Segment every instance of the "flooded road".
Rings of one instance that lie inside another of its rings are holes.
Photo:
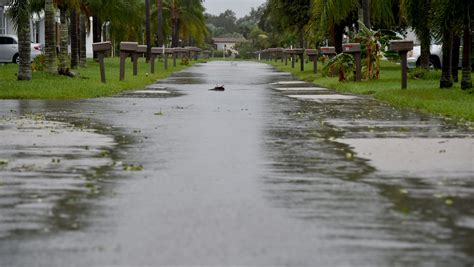
[[[148,266],[173,265],[236,266],[471,266],[474,262],[474,135],[471,125],[456,124],[441,118],[393,108],[368,98],[343,95],[299,81],[264,64],[241,62],[212,62],[194,66],[148,88],[114,97],[79,101],[21,101],[5,100],[0,102],[0,266]],[[216,84],[225,84],[226,92],[208,91]]]

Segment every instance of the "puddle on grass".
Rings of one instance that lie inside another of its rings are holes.
[[[2,137],[0,141],[0,216],[0,239],[34,233],[48,233],[63,229],[74,230],[82,227],[80,218],[85,198],[101,194],[101,180],[104,169],[115,164],[110,156],[111,151],[116,145],[113,137],[101,134],[91,129],[79,128],[69,123],[46,120],[42,115],[30,115],[18,118],[14,117],[0,119],[1,123],[0,133]]]

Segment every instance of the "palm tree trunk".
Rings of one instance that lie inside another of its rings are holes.
[[[463,38],[463,52],[462,73],[461,88],[464,90],[472,88],[471,71],[471,58],[472,40],[470,23],[471,19],[470,18],[470,14],[469,9],[470,11],[471,0],[466,0],[467,4],[465,8],[464,17],[464,24],[463,31],[464,29]]]
[[[150,0],[145,0],[146,18],[146,43],[147,47],[146,56],[146,62],[148,63],[150,59],[151,55],[151,41],[150,22]]]
[[[19,45],[18,43],[19,55],[19,62],[18,77],[17,75],[18,80],[31,80],[32,76],[31,75],[31,41],[29,16],[29,12],[22,12],[22,18],[19,18],[19,22],[17,26]]]
[[[68,55],[68,37],[69,37],[67,21],[66,11],[63,7],[63,9],[60,9],[60,43],[59,60],[58,73],[61,74],[66,74],[69,72]]]
[[[80,34],[79,44],[80,48],[79,57],[80,58],[79,63],[80,67],[85,67],[86,65],[86,56],[87,58],[86,51],[86,34],[87,36],[86,29],[86,25],[88,25],[86,16],[83,14],[81,14],[80,17]]]
[[[454,83],[455,82],[459,82],[459,60],[460,52],[461,40],[460,36],[454,35],[453,38],[452,56],[451,61],[451,69]]]
[[[157,38],[157,45],[160,47],[164,45],[163,26],[163,4],[162,0],[157,0],[158,18]]]
[[[79,20],[78,14],[78,10],[75,8],[71,8],[70,13],[70,23],[71,55],[71,69],[77,69],[79,62],[79,39],[78,18]]]
[[[440,81],[440,88],[451,88],[453,85],[452,72],[451,65],[452,67],[451,61],[452,55],[453,33],[450,27],[446,27],[443,31],[443,44],[442,48],[443,54],[442,73]]]
[[[45,71],[49,73],[57,73],[57,65],[56,44],[56,40],[55,17],[55,9],[53,4],[53,0],[45,0],[45,48],[44,47],[45,53]]]
[[[100,19],[96,16],[93,16],[93,41],[94,43],[99,42],[101,42],[102,28],[102,23]],[[94,52],[93,58],[97,58],[97,53]]]
[[[365,26],[370,29],[371,27],[370,13],[370,9],[371,5],[370,0],[362,0],[363,18]]]
[[[430,57],[431,37],[430,31],[427,25],[421,28],[423,29],[418,28],[418,30],[416,30],[416,34],[419,39],[421,44],[420,65],[422,68],[427,69],[429,68]]]

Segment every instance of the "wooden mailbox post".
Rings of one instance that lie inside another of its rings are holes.
[[[182,57],[184,55],[188,56],[189,52],[189,49],[183,48],[173,48],[173,66],[176,67],[176,60],[178,55]]]
[[[300,66],[301,71],[304,71],[304,52],[305,50],[301,48],[296,48],[292,49],[288,49],[284,50],[285,53],[290,55],[292,58],[292,68],[296,67],[295,66],[296,57],[299,56],[301,60],[300,59],[301,63]]]
[[[166,71],[168,68],[168,55],[173,56],[174,56],[174,52],[173,48],[166,48],[165,50],[165,54],[163,55],[164,57],[164,65]]]
[[[163,48],[161,47],[152,47],[151,51],[150,64],[150,73],[155,73],[155,61],[158,56],[163,55]]]
[[[401,86],[402,90],[407,88],[407,53],[412,50],[413,50],[414,45],[413,41],[395,40],[397,41],[391,41],[390,44],[390,50],[398,52],[401,58],[402,77]]]
[[[120,81],[124,80],[125,74],[125,62],[127,57],[131,55],[133,62],[133,72],[135,76],[137,72],[137,59],[136,52],[138,47],[138,43],[136,42],[121,42],[120,47]]]
[[[325,46],[327,47],[321,47],[320,50],[322,55],[325,55],[329,57],[330,59],[336,56],[337,54],[335,47],[331,47]],[[333,72],[329,74],[329,76],[333,76],[336,75],[337,71],[335,69]]]
[[[351,54],[354,56],[355,62],[355,80],[359,82],[360,80],[361,82],[361,47],[360,43],[348,43],[343,45],[343,52],[346,53]]]
[[[317,63],[319,52],[317,49],[305,49],[306,53],[310,59],[313,63],[313,68],[315,75],[317,72]]]
[[[101,42],[99,43],[93,43],[93,52],[96,52],[98,56],[100,67],[101,81],[102,83],[106,83],[105,69],[104,60],[105,55],[109,53],[111,51],[112,47],[112,46],[111,42]]]

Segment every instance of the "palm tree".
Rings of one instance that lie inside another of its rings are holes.
[[[184,30],[184,36],[191,36],[199,41],[197,42],[203,41],[207,32],[207,28],[205,24],[205,20],[204,13],[205,9],[202,4],[202,0],[167,0],[164,4],[170,13],[172,30],[172,47],[176,47],[179,46],[179,41],[182,34],[180,30]]]
[[[75,69],[78,67],[79,61],[79,15],[78,11],[76,7],[72,7],[70,10],[70,30],[71,52],[71,69]]]
[[[67,75],[69,72],[69,64],[68,48],[69,34],[67,22],[67,6],[64,4],[58,6],[60,11],[60,37],[59,52],[58,59],[59,57],[58,73],[62,75]]]
[[[31,48],[30,25],[30,6],[28,0],[12,0],[10,3],[11,6],[10,13],[11,16],[18,33],[18,37],[19,61],[19,66],[17,80],[31,80]]]
[[[157,12],[158,16],[157,38],[157,45],[160,47],[164,45],[163,22],[163,1],[161,0],[157,0]]]
[[[151,55],[151,40],[150,21],[150,0],[145,0],[145,5],[146,21],[145,25],[146,24],[145,28],[146,32],[146,43],[147,47],[146,58],[147,63],[150,59]]]
[[[55,21],[55,17],[56,13],[54,5],[53,0],[45,0],[44,10],[45,14],[45,49],[44,47],[45,53],[45,71],[51,73],[57,73],[56,52],[56,36]]]
[[[431,33],[430,29],[431,21],[431,0],[404,0],[401,4],[408,21],[413,29],[416,35],[420,41],[421,49],[420,62],[420,66],[425,69],[428,69],[430,64],[430,57]]]
[[[369,0],[362,0],[363,19],[363,21],[366,27],[370,29],[371,27],[371,18],[370,13],[371,15],[371,1]]]
[[[472,44],[471,27],[470,23],[471,21],[470,12],[474,9],[471,0],[464,0],[463,25],[463,52],[462,73],[461,88],[464,90],[472,88],[471,71],[471,54]]]
[[[79,54],[79,64],[82,68],[86,66],[86,39],[88,32],[85,30],[90,27],[88,18],[89,16],[85,17],[87,16],[84,14],[80,14],[80,28],[79,33],[80,31],[79,42],[80,51]]]

